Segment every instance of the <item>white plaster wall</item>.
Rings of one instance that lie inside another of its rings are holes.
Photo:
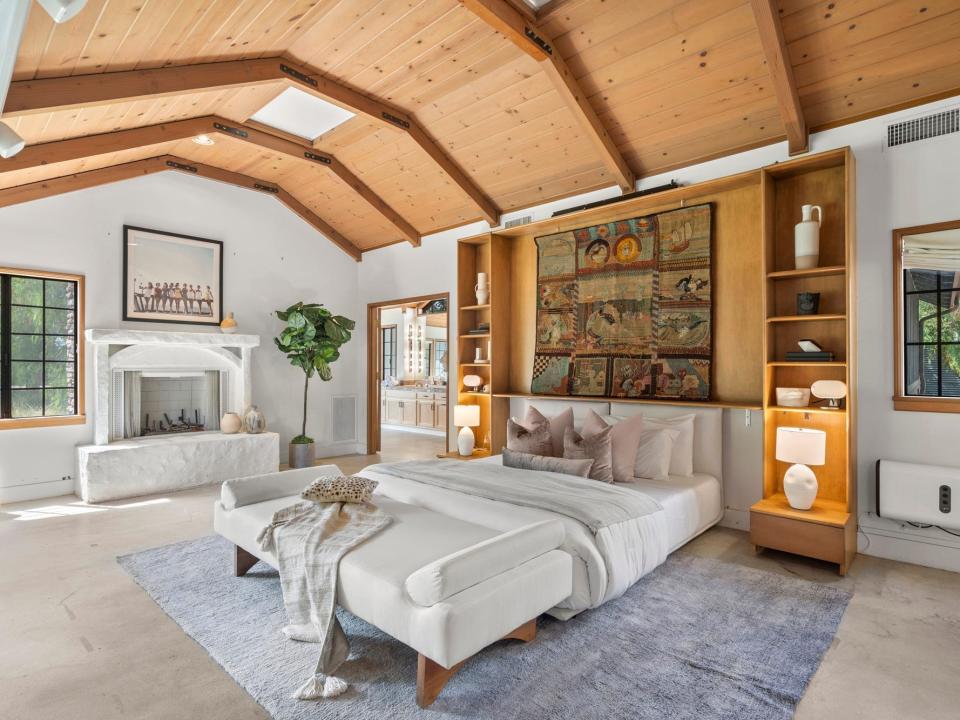
[[[86,274],[86,327],[93,328],[125,327],[181,331],[185,326],[121,322],[122,262],[122,225],[131,224],[224,241],[224,310],[235,312],[241,332],[261,335],[261,346],[253,354],[254,398],[267,417],[270,428],[281,434],[281,456],[290,437],[299,432],[303,374],[288,363],[271,342],[281,325],[270,313],[301,299],[325,303],[336,312],[358,320],[358,264],[270,196],[177,173],[164,173],[0,209],[0,265],[76,272]],[[92,351],[88,348],[86,381],[88,425],[0,431],[0,503],[72,492],[76,445],[92,442],[93,425]],[[356,450],[353,442],[331,447],[331,395],[357,395],[363,369],[360,339],[345,346],[341,360],[333,366],[334,379],[331,383],[312,382],[308,428],[323,455]],[[210,333],[213,328],[195,328]]]
[[[960,133],[887,150],[882,145],[887,124],[959,104],[955,98],[816,134],[811,139],[812,153],[851,145],[857,161],[859,415],[858,440],[860,525],[868,533],[859,535],[861,552],[960,571],[960,540],[936,530],[918,530],[875,517],[874,466],[878,457],[960,467],[960,451],[957,446],[960,416],[949,414],[894,412],[892,405],[893,382],[892,289],[892,229],[960,218]],[[368,253],[360,268],[362,302],[450,289],[455,308],[455,239],[488,230],[485,222],[426,238],[421,249],[400,245]],[[753,413],[748,427],[744,411],[725,412],[725,525],[747,528],[749,505],[760,497],[762,472],[761,414]],[[781,143],[641,180],[639,187],[653,187],[673,179],[687,185],[789,159],[785,143]],[[534,220],[546,217],[555,209],[589,201],[572,198],[533,210]],[[591,194],[594,199],[618,194],[611,189]],[[456,316],[451,314],[451,338],[456,336]],[[518,210],[507,218],[532,213]]]

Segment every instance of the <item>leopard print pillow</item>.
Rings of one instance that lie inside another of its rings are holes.
[[[377,481],[357,476],[340,476],[336,477],[320,477],[303,490],[301,494],[302,499],[318,503],[340,502],[355,503],[364,503],[369,502],[373,491],[378,484]]]

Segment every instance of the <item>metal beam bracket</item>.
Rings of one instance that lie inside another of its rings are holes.
[[[254,183],[253,188],[264,192],[276,194],[279,193],[279,188],[274,186],[270,186],[259,183]]]
[[[198,168],[194,166],[188,165],[173,161],[168,160],[165,164],[169,167],[193,173],[198,173]]]
[[[283,73],[290,76],[303,83],[309,84],[313,87],[318,87],[318,80],[307,75],[284,64],[280,64],[280,68]]]
[[[527,38],[549,56],[553,56],[553,50],[551,45],[535,31],[528,26],[524,26],[524,33]]]
[[[317,154],[309,151],[304,151],[303,155],[307,159],[322,163],[326,165],[332,165],[332,158],[322,155]]]
[[[241,129],[214,122],[214,128],[219,131],[227,133],[242,138],[248,138],[248,133]]]
[[[384,120],[404,129],[410,129],[410,124],[409,122],[390,113],[382,110],[381,115]]]

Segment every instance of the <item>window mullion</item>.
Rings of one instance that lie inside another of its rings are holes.
[[[10,391],[11,379],[11,326],[12,316],[10,303],[11,295],[10,275],[0,275],[0,307],[2,332],[0,332],[0,418],[9,418],[11,414],[11,395]]]

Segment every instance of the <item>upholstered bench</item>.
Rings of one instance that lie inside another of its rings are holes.
[[[541,522],[504,533],[375,494],[374,502],[394,519],[389,527],[347,554],[340,562],[338,596],[340,606],[418,651],[417,702],[424,708],[432,703],[455,671],[471,656],[499,639],[512,638],[528,641],[535,637],[537,616],[569,597],[572,591],[572,557],[559,548],[565,538],[562,524],[556,521]],[[277,510],[299,501],[299,491],[319,476],[341,474],[336,466],[329,465],[226,481],[214,509],[214,530],[235,544],[235,574],[242,576],[260,559],[276,568],[276,557],[259,549],[256,537]]]

